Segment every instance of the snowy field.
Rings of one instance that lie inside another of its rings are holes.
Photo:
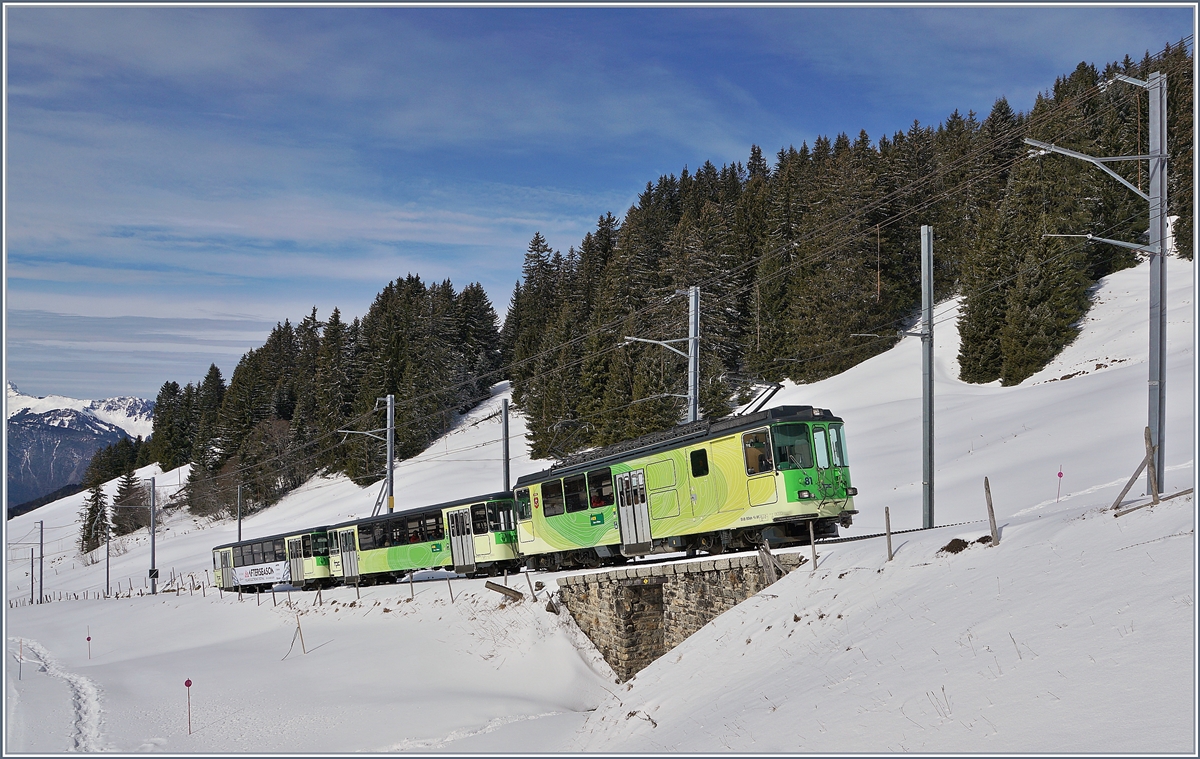
[[[124,541],[111,560],[111,582],[133,597],[103,600],[105,561],[84,561],[73,548],[82,493],[7,522],[4,743],[5,753],[93,751],[186,753],[543,752],[1196,753],[1196,559],[1194,494],[1115,518],[1108,508],[1145,453],[1148,268],[1144,265],[1104,279],[1078,339],[1048,368],[1016,388],[958,382],[953,301],[940,306],[936,329],[936,523],[949,526],[894,536],[895,559],[888,563],[883,538],[821,546],[817,570],[801,569],[717,619],[631,680],[621,685],[568,617],[545,610],[557,574],[537,573],[506,580],[528,596],[533,581],[546,584],[537,601],[509,602],[477,581],[428,572],[412,584],[323,592],[238,597],[212,589],[141,595],[150,558],[146,532]],[[881,532],[885,505],[897,531],[921,526],[920,366],[919,339],[907,338],[894,349],[833,379],[781,390],[772,403],[828,406],[845,420],[859,515],[846,537]],[[443,501],[501,489],[498,410],[505,386],[421,456],[397,465],[398,505]],[[1167,494],[1194,486],[1194,275],[1191,263],[1171,260],[1168,267]],[[242,524],[245,538],[370,514],[378,488],[360,489],[341,478],[319,478]],[[204,583],[211,574],[211,547],[236,538],[233,522],[208,523],[177,511],[164,516],[155,561],[164,574]],[[47,595],[93,597],[28,606],[30,545],[38,539],[37,520],[45,521]],[[513,418],[513,479],[547,464],[529,460],[520,416]],[[993,547],[973,542],[988,532],[982,482],[989,477],[1002,541]],[[186,479],[186,472],[146,470],[140,476],[156,475],[160,504]],[[1126,507],[1147,503],[1142,478],[1126,498]],[[960,554],[940,551],[954,537],[971,542]]]

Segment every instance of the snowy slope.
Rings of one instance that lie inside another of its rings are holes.
[[[954,321],[937,326],[937,523],[970,523],[895,536],[896,558],[888,563],[882,539],[822,546],[816,573],[799,570],[707,626],[622,686],[568,620],[532,602],[508,603],[477,581],[430,573],[412,586],[400,585],[326,592],[319,607],[310,593],[259,601],[204,591],[139,598],[149,560],[146,536],[127,541],[112,558],[112,583],[134,588],[134,598],[59,602],[6,610],[5,751],[321,752],[381,751],[994,752],[1195,752],[1195,501],[1189,495],[1115,519],[1107,508],[1140,459],[1146,412],[1145,266],[1102,281],[1081,335],[1048,369],[1015,388],[964,385],[956,380]],[[890,506],[894,530],[920,526],[920,341],[906,340],[893,350],[828,381],[783,390],[773,402],[828,406],[846,420],[859,515],[847,536],[881,531],[883,506]],[[396,470],[400,503],[439,501],[500,489],[498,389],[443,440]],[[1191,263],[1170,261],[1167,491],[1178,491],[1194,482],[1194,275]],[[6,596],[12,603],[29,596],[29,541],[38,539],[34,517],[46,521],[46,593],[97,591],[105,585],[104,560],[85,566],[73,550],[81,494],[9,521]],[[243,524],[246,537],[370,513],[376,494],[336,478],[318,479]],[[156,543],[162,572],[205,578],[212,546],[232,539],[237,527],[170,513]],[[987,532],[981,484],[989,476],[1002,534],[999,547],[976,544],[956,555],[938,552],[954,537],[974,540]],[[516,443],[512,477],[545,467]],[[187,477],[185,471],[157,475],[161,502]],[[526,594],[535,580],[554,588],[554,574],[507,578]],[[191,678],[192,735],[188,735],[185,678]],[[515,417],[511,434],[519,443],[523,420]],[[1125,500],[1144,504],[1140,485]]]

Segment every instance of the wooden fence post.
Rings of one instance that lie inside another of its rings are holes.
[[[985,475],[984,483],[985,495],[992,539],[991,546],[997,546],[1000,540],[998,533],[995,519],[992,499],[990,489],[989,479]]]
[[[890,508],[885,506],[885,522],[886,538],[888,561],[892,561],[893,557],[890,520]]]

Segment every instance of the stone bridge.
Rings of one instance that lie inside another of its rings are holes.
[[[798,553],[773,555],[761,553],[617,569],[601,572],[573,575],[558,579],[559,593],[569,612],[623,682],[672,649],[711,620],[770,585],[779,575],[795,569],[808,560]]]

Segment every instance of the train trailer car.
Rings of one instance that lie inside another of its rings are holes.
[[[765,544],[771,547],[805,544],[812,538],[837,537],[839,526],[850,527],[855,510],[842,420],[824,409],[807,406],[783,406],[743,416],[696,422],[567,459],[560,466],[519,478],[514,491],[519,549],[531,568],[593,566],[655,552],[680,551],[717,553]]]
[[[264,590],[277,583],[288,583],[301,588],[329,585],[331,581],[327,528],[319,527],[282,534],[240,541],[215,547],[213,551],[214,576],[217,586],[231,590]]]
[[[520,561],[517,555],[511,493],[505,492],[417,508],[341,523],[330,528],[330,562],[332,575],[338,581],[350,584],[367,584],[396,581],[409,572],[422,569],[448,568],[469,574],[485,571],[494,574],[504,567],[519,567]]]

